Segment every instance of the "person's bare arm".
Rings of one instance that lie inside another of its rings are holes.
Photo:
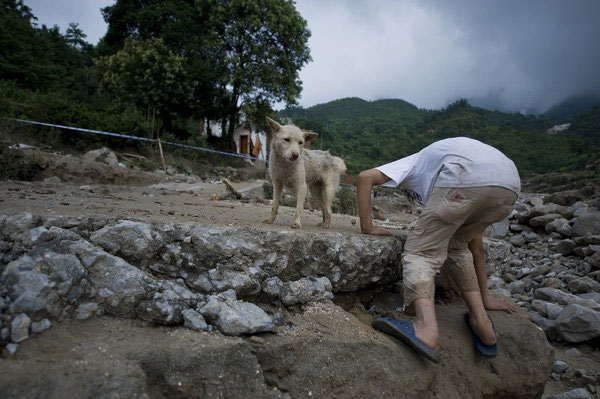
[[[361,231],[363,234],[382,235],[391,235],[390,233],[383,229],[373,226],[371,216],[371,191],[373,185],[380,185],[390,180],[386,175],[375,169],[372,169],[361,172],[358,176],[357,181],[357,197]]]
[[[474,265],[479,287],[485,308],[488,310],[501,310],[510,313],[514,313],[518,310],[514,305],[504,300],[488,295],[487,282],[487,268],[483,244],[482,234],[479,234],[468,243],[468,246],[473,256]]]

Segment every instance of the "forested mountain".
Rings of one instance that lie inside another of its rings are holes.
[[[349,173],[355,174],[362,170],[395,160],[418,151],[430,143],[445,138],[463,136],[474,138],[494,146],[502,151],[515,161],[521,173],[539,173],[570,169],[583,169],[586,163],[600,158],[600,144],[597,139],[600,129],[600,109],[574,119],[572,129],[555,135],[545,133],[554,124],[544,117],[492,111],[470,106],[466,100],[459,100],[440,111],[422,110],[402,100],[379,100],[370,102],[356,98],[346,98],[307,108],[289,108],[280,112],[281,117],[289,117],[300,127],[316,131],[321,136],[312,143],[312,149],[329,149],[346,160]]]

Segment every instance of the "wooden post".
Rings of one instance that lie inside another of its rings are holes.
[[[160,156],[163,168],[166,174],[166,172],[167,172],[165,160],[163,154],[160,138],[157,135],[157,139],[159,150]]]

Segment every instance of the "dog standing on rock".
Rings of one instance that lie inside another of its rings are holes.
[[[293,190],[297,195],[296,212],[292,228],[301,228],[301,215],[306,197],[308,187],[314,202],[322,208],[323,220],[319,225],[324,228],[330,228],[332,202],[339,184],[340,174],[346,172],[346,165],[342,159],[331,155],[328,151],[302,149],[305,143],[316,138],[318,134],[311,131],[305,131],[293,125],[281,125],[272,119],[267,117],[267,121],[273,132],[269,163],[269,172],[273,182],[273,203],[270,217],[263,222],[271,225],[276,218],[283,187]]]

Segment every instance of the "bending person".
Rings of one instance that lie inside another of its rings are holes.
[[[439,354],[432,349],[437,345],[439,336],[434,304],[434,276],[448,257],[446,273],[460,290],[468,308],[465,320],[473,332],[476,349],[487,357],[497,355],[496,337],[491,320],[486,313],[471,254],[467,244],[489,225],[503,219],[509,215],[520,191],[520,180],[515,164],[497,149],[473,139],[459,137],[439,141],[410,156],[359,174],[357,192],[361,231],[366,234],[387,235],[386,231],[373,226],[371,218],[371,191],[373,185],[397,186],[402,185],[414,199],[426,205],[414,228],[409,232],[402,257],[405,313],[417,316],[414,323],[387,318],[376,319],[373,323],[374,327],[397,336],[434,361],[439,361]]]

